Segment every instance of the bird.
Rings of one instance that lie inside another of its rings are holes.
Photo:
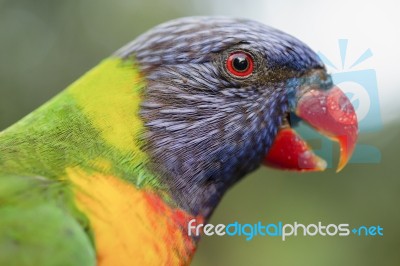
[[[356,144],[358,127],[356,113],[349,99],[333,82],[322,61],[307,45],[294,37],[277,29],[249,19],[222,17],[184,17],[163,23],[144,33],[108,57],[42,106],[0,133],[0,265],[83,265],[189,265],[201,237],[188,234],[188,221],[207,222],[225,193],[239,180],[262,165],[279,169],[303,172],[325,170],[326,164],[294,129],[299,121],[303,121],[322,134],[339,143],[341,152],[338,171],[346,165]]]

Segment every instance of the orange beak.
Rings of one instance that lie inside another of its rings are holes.
[[[340,147],[340,158],[337,172],[343,169],[351,157],[356,145],[358,130],[358,124],[355,111],[350,101],[338,87],[335,86],[328,90],[322,90],[318,88],[308,90],[297,100],[296,115],[322,134],[339,143]],[[279,131],[273,143],[264,160],[264,164],[275,168],[300,171],[323,171],[326,167],[326,162],[315,154],[307,144],[292,128],[283,126]]]

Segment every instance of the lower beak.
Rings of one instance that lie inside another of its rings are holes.
[[[298,98],[295,114],[322,134],[340,144],[340,158],[337,172],[343,169],[351,157],[356,144],[358,132],[358,124],[355,111],[350,101],[342,91],[335,86],[328,90],[322,90],[318,88],[312,88]],[[264,160],[264,164],[274,167],[282,169],[302,171],[323,171],[326,167],[326,162],[315,154],[307,144],[293,129],[286,125],[280,129],[273,143]]]

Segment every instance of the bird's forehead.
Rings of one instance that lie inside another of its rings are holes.
[[[259,23],[253,21],[227,18],[188,17],[174,20],[162,24],[150,30],[117,52],[121,56],[125,57],[131,53],[136,53],[136,57],[147,53],[157,53],[158,55],[171,53],[176,54],[187,53],[188,57],[197,55],[199,57],[211,52],[217,52],[231,45],[245,41],[251,43],[262,43],[262,39],[269,39],[272,43],[275,35],[279,35],[277,31]]]
[[[210,60],[213,54],[224,50],[236,44],[245,43],[251,48],[256,50],[261,53],[271,61],[290,60],[292,56],[287,56],[293,53],[293,58],[297,57],[306,63],[313,61],[318,64],[319,58],[302,42],[290,35],[273,28],[252,20],[218,17],[189,17],[174,20],[162,24],[150,30],[116,52],[117,56],[124,58],[134,55],[137,60],[145,65],[160,64],[199,63],[205,62]]]

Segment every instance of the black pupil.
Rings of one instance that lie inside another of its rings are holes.
[[[237,71],[242,72],[248,69],[249,63],[247,57],[244,55],[238,55],[234,58],[233,62],[233,66]]]

